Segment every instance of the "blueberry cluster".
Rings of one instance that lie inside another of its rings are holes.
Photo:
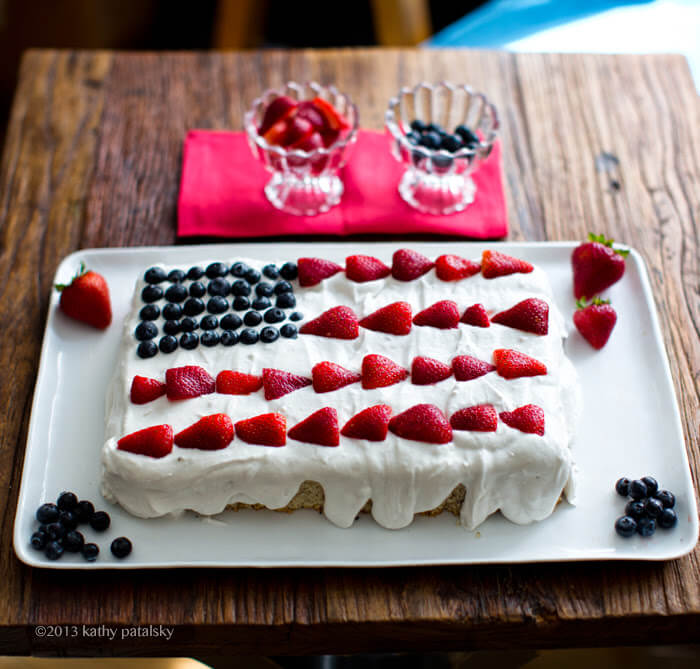
[[[144,304],[139,313],[141,321],[135,329],[134,336],[138,341],[137,354],[142,358],[151,358],[159,352],[170,354],[180,347],[187,350],[195,349],[199,345],[210,347],[218,345],[231,346],[240,343],[247,345],[276,342],[279,338],[297,338],[298,330],[294,323],[303,319],[303,314],[295,310],[296,300],[292,283],[297,277],[298,271],[295,263],[287,262],[279,268],[272,263],[263,267],[262,273],[242,262],[237,262],[230,266],[221,262],[213,262],[205,268],[194,266],[188,270],[174,269],[168,273],[161,267],[152,267],[144,273],[145,285],[140,296]],[[162,318],[160,330],[156,321]]]
[[[108,529],[111,523],[109,515],[104,511],[95,511],[94,505],[89,500],[81,500],[72,492],[64,491],[58,497],[56,503],[44,503],[36,510],[36,518],[40,525],[33,533],[30,540],[32,547],[43,552],[48,559],[57,560],[66,552],[81,553],[87,562],[95,562],[99,553],[99,545],[86,542],[84,536],[77,528],[81,524],[87,524],[98,533]],[[117,558],[123,558],[129,555],[132,549],[131,541],[125,537],[118,537],[110,544],[111,551]]]
[[[434,123],[427,124],[419,119],[411,121],[410,130],[406,136],[409,142],[433,150],[443,150],[453,153],[463,148],[471,149],[480,144],[480,139],[471,129],[464,125],[459,125],[454,129],[453,133],[449,133],[438,124]]]
[[[674,510],[675,502],[675,496],[670,491],[660,489],[657,480],[650,476],[646,476],[640,479],[631,480],[625,477],[621,478],[616,482],[615,489],[619,495],[629,499],[625,509],[625,514],[616,520],[615,527],[617,534],[623,537],[629,537],[637,533],[644,537],[649,537],[654,534],[657,525],[664,529],[672,529],[677,523],[677,516]]]

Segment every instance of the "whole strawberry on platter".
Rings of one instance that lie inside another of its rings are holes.
[[[573,316],[574,325],[584,338],[596,349],[602,349],[607,342],[617,321],[617,315],[609,300],[603,300],[595,297],[589,304],[583,299],[577,300],[577,310]]]
[[[592,298],[611,286],[621,279],[625,271],[625,259],[629,253],[629,250],[614,248],[612,239],[608,239],[603,235],[596,235],[589,232],[589,240],[579,245],[572,253],[572,259],[574,294],[576,298]]]
[[[55,288],[61,293],[59,304],[60,309],[68,316],[74,319],[88,324],[99,329],[106,329],[112,322],[112,313],[109,289],[106,281],[103,276],[91,270],[87,270],[85,264],[81,262],[80,269],[69,284],[56,284]]]

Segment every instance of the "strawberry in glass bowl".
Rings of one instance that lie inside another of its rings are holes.
[[[289,82],[281,89],[267,91],[254,101],[244,117],[244,125],[252,151],[272,174],[272,178],[265,187],[265,194],[273,206],[286,212],[298,215],[314,215],[328,211],[340,201],[344,188],[338,173],[347,160],[348,149],[356,140],[358,125],[358,112],[351,100],[332,86],[323,86],[314,82],[302,84]]]

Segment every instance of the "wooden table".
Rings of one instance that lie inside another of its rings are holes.
[[[358,102],[364,126],[380,128],[387,100],[400,86],[424,79],[467,81],[489,92],[502,112],[505,181],[513,240],[581,239],[590,230],[603,232],[638,248],[647,260],[678,396],[695,482],[699,466],[700,317],[698,240],[700,225],[700,105],[684,59],[677,56],[518,55],[471,51],[351,50],[213,54],[129,54],[32,51],[24,57],[0,171],[0,220],[2,224],[0,322],[3,328],[0,440],[2,542],[0,554],[0,654],[68,650],[110,654],[210,654],[218,648],[227,653],[264,654],[525,647],[529,648],[698,641],[700,626],[700,551],[668,563],[587,563],[505,566],[380,569],[164,570],[136,572],[55,572],[24,567],[12,552],[12,533],[33,389],[52,278],[60,258],[79,248],[174,243],[182,141],[187,128],[240,128],[245,107],[262,88],[294,79],[334,82]],[[84,636],[43,640],[35,634],[35,625],[75,624],[123,626],[137,623],[174,626],[173,640],[91,641]],[[620,161],[611,171],[596,170],[596,157],[607,151]]]

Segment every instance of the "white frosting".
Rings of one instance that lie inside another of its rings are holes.
[[[409,335],[401,337],[360,328],[359,338],[349,341],[305,335],[268,344],[203,347],[140,360],[133,333],[137,324],[143,280],[137,281],[131,315],[125,323],[118,367],[107,397],[106,443],[103,448],[102,493],[138,517],[153,517],[190,510],[210,516],[234,502],[259,503],[271,508],[285,507],[305,479],[319,482],[325,490],[324,514],[334,525],[349,527],[367,500],[372,499],[372,516],[383,527],[395,529],[410,525],[415,513],[436,508],[460,482],[467,490],[460,522],[472,530],[498,509],[512,522],[523,524],[549,517],[564,489],[572,489],[573,469],[570,448],[580,407],[580,393],[574,368],[563,352],[564,320],[552,300],[548,279],[539,267],[529,274],[515,274],[490,280],[478,275],[454,283],[438,280],[433,270],[411,283],[388,278],[362,284],[349,281],[342,272],[311,288],[294,288],[306,321],[337,305],[349,305],[360,318],[399,299],[412,305],[414,314],[439,300],[454,299],[461,311],[479,301],[493,314],[529,297],[540,297],[549,303],[549,334],[541,337],[497,324],[485,329],[462,324],[451,330],[414,326]],[[174,447],[172,453],[160,460],[117,450],[117,438],[147,426],[169,423],[176,433],[206,415],[223,412],[236,421],[272,411],[286,415],[288,429],[324,405],[336,408],[341,426],[358,411],[381,402],[392,406],[395,415],[418,403],[434,403],[448,416],[463,407],[490,402],[499,412],[532,403],[543,407],[546,427],[544,436],[523,433],[500,422],[495,433],[455,431],[452,443],[436,445],[399,438],[391,432],[383,443],[341,437],[340,447],[323,447],[289,439],[283,448],[247,444],[236,438],[226,449],[208,452]],[[310,377],[313,365],[326,359],[358,372],[365,354],[378,353],[409,369],[414,356],[429,356],[449,364],[453,356],[467,354],[490,362],[495,348],[515,348],[547,364],[548,375],[507,380],[493,372],[464,383],[451,378],[434,385],[416,386],[408,380],[383,389],[364,390],[359,382],[329,393],[317,394],[310,386],[268,402],[261,391],[248,396],[214,394],[175,403],[163,397],[140,407],[129,402],[129,390],[135,374],[164,379],[166,369],[187,364],[200,365],[214,376],[225,368],[259,375],[265,366]],[[266,263],[244,258],[246,263],[259,269]]]

